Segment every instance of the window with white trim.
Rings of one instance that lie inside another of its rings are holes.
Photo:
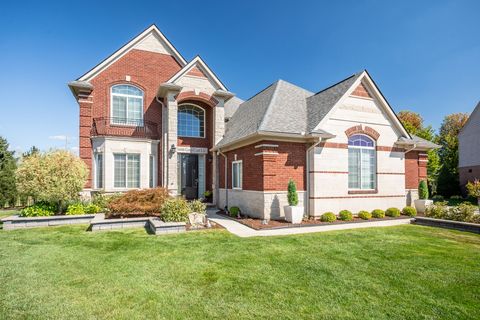
[[[114,188],[140,188],[140,154],[114,154]]]
[[[205,136],[205,110],[195,105],[191,104],[183,104],[178,107],[177,124],[178,136],[183,137],[194,137],[201,138]]]
[[[374,140],[364,135],[354,135],[348,138],[348,188],[354,190],[374,190],[376,186],[376,153]]]
[[[95,153],[95,158],[94,156],[95,162],[95,186],[98,190],[99,189],[103,188],[103,153]]]
[[[242,167],[242,160],[237,160],[239,161],[233,161],[232,164],[232,188],[235,189],[242,189],[243,172]]]
[[[111,123],[113,124],[133,126],[143,126],[143,91],[132,85],[125,85],[116,85],[111,87]]]

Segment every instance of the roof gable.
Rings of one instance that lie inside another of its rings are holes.
[[[77,79],[77,81],[89,81],[101,72],[119,59],[133,49],[136,49],[150,51],[172,55],[181,66],[186,66],[186,61],[183,57],[163,34],[157,27],[153,24],[112,54],[89,71]]]

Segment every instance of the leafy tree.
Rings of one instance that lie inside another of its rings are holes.
[[[444,196],[450,196],[460,194],[459,178],[458,171],[458,135],[461,129],[468,119],[468,114],[464,113],[454,113],[446,116],[441,125],[439,133],[438,142],[441,146],[439,153],[439,158],[441,165],[438,178],[437,192]]]
[[[87,166],[81,159],[66,151],[54,151],[46,153],[35,153],[25,158],[17,170],[17,188],[20,193],[25,196],[31,196],[36,201],[44,201],[58,204],[59,212],[63,207],[65,202],[79,198],[77,194],[82,190],[87,178],[88,172]]]
[[[15,180],[16,161],[14,156],[14,152],[8,150],[9,145],[6,139],[0,136],[0,208],[4,207],[7,202],[11,205],[15,203],[17,195]]]
[[[28,151],[23,153],[22,156],[23,158],[28,157],[34,154],[38,154],[40,151],[36,146],[32,146]]]

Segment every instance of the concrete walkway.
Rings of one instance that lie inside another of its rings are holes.
[[[324,225],[304,227],[294,227],[264,230],[256,230],[246,226],[238,222],[220,215],[216,214],[217,209],[207,209],[208,219],[222,226],[230,232],[240,237],[271,236],[276,236],[301,234],[330,231],[374,227],[381,227],[401,225],[411,223],[411,219],[402,219],[366,222],[347,224],[340,224]]]

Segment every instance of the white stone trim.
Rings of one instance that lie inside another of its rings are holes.
[[[177,151],[178,153],[195,154],[207,154],[208,152],[208,148],[197,147],[183,146],[179,146],[177,147]]]
[[[255,145],[254,149],[255,148],[276,148],[280,145],[270,144],[258,144],[260,145]]]
[[[278,152],[274,152],[262,151],[263,152],[255,153],[254,156],[265,155],[278,155]]]

